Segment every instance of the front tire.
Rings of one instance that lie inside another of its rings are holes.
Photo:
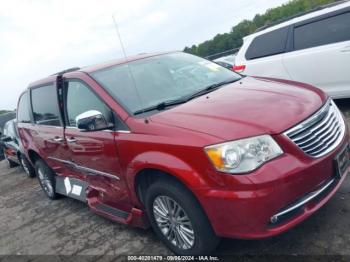
[[[208,254],[216,248],[220,239],[216,236],[206,215],[199,204],[190,191],[181,184],[175,181],[168,179],[162,179],[153,183],[148,189],[146,193],[146,199],[145,203],[149,219],[153,229],[157,235],[165,244],[168,248],[178,255],[199,255]]]
[[[35,163],[35,170],[40,184],[44,192],[49,199],[54,200],[58,198],[60,196],[56,193],[55,188],[55,175],[51,168],[47,166],[45,162],[41,160],[37,160]]]

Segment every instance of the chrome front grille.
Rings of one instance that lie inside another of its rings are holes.
[[[330,98],[325,105],[317,112],[309,118],[284,133],[287,136],[301,149],[308,155],[318,158],[325,155],[337,147],[344,136],[345,130],[345,123],[339,110],[332,100]]]

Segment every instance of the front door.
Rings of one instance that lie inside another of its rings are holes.
[[[121,173],[121,169],[119,161],[119,153],[115,141],[115,133],[113,130],[93,131],[89,132],[85,131],[80,131],[76,126],[76,117],[81,114],[88,111],[93,110],[100,111],[110,125],[114,125],[114,115],[111,110],[95,93],[87,84],[79,80],[71,80],[65,82],[65,106],[66,124],[65,135],[69,151],[69,159],[72,163],[72,168],[76,171],[75,176],[80,179],[84,179],[88,183],[87,200],[91,208],[104,207],[108,206],[103,210],[108,210],[110,207],[127,212],[131,210],[128,191],[123,175]]]

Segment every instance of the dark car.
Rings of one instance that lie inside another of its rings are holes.
[[[16,120],[11,120],[6,123],[4,127],[3,132],[1,139],[2,154],[3,154],[8,163],[10,168],[20,165],[22,166],[25,172],[28,177],[35,177],[35,172],[33,168],[23,153],[22,153],[20,140],[18,134],[17,129]]]
[[[2,135],[3,134],[3,130],[4,126],[8,121],[16,118],[16,112],[8,112],[10,113],[1,114],[0,117],[0,139]],[[1,142],[0,144],[0,161],[4,159],[3,148],[2,150]]]
[[[0,142],[0,161],[1,161],[5,158],[4,155],[2,145]],[[0,138],[2,136],[3,132],[2,128],[0,126]]]

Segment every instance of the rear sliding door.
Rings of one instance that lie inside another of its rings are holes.
[[[54,170],[58,174],[64,172],[64,164],[60,160],[65,160],[67,155],[66,153],[63,124],[59,108],[57,88],[54,83],[49,84],[37,87],[31,89],[31,101],[34,124],[29,128],[29,132],[34,145],[37,147],[36,149],[39,154]]]
[[[245,57],[247,60],[246,64],[246,68],[244,74],[255,76],[275,77],[278,78],[289,79],[289,76],[286,71],[282,62],[283,53],[285,52],[288,37],[289,27],[283,27],[260,35],[253,39],[253,40],[246,52]]]
[[[350,76],[349,72],[350,58],[350,11],[344,11],[336,14],[331,14],[326,17],[321,17],[316,20],[314,20],[295,25],[293,32],[293,51],[285,54],[283,57],[283,61],[292,79],[298,81],[309,83],[314,85],[322,89],[333,97],[350,97]]]

